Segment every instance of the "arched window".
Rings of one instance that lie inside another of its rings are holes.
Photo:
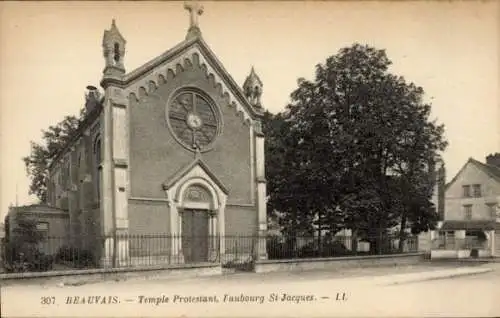
[[[65,167],[65,186],[68,190],[71,184],[72,178],[71,171],[70,160],[69,156],[67,160],[66,158]]]
[[[48,198],[51,205],[54,206],[55,206],[56,201],[55,188],[56,188],[55,185],[54,177],[52,175],[49,180],[49,184],[48,188],[49,194]]]
[[[114,55],[113,56],[115,63],[118,63],[120,59],[120,56],[119,45],[116,41],[114,44],[114,52],[113,50]]]
[[[81,182],[82,174],[82,154],[81,150],[78,154],[77,165],[77,170],[76,168],[77,174],[77,181]]]
[[[100,167],[102,158],[101,155],[101,141],[99,135],[95,140],[93,150],[94,148],[94,159],[95,175],[96,195],[97,201],[100,201],[100,192],[101,186],[100,188],[101,180],[101,171]]]

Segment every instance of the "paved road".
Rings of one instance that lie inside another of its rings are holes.
[[[154,316],[159,317],[280,317],[383,316],[499,316],[500,264],[482,266],[495,267],[493,272],[471,276],[404,284],[390,285],[395,274],[442,270],[443,268],[421,267],[350,270],[340,273],[321,272],[265,274],[240,274],[209,278],[168,281],[164,280],[112,282],[75,286],[10,286],[2,288],[2,317],[20,316],[25,317],[89,317],[93,316],[120,317]],[[52,304],[40,305],[41,300]],[[82,304],[84,300],[93,304]]]
[[[439,316],[450,317],[464,316],[489,317],[500,317],[500,268],[496,267],[495,271],[488,273],[444,279],[426,281],[392,286],[388,286],[383,289],[390,295],[398,299],[399,306],[406,309],[403,312],[417,316],[435,317]]]

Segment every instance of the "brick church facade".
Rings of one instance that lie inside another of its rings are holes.
[[[202,38],[197,19],[203,10],[196,4],[185,5],[191,16],[191,23],[185,40],[159,56],[130,72],[125,71],[124,63],[126,42],[113,21],[110,29],[104,32],[103,51],[105,62],[101,84],[104,94],[94,87],[88,87],[86,102],[86,116],[77,135],[50,165],[48,193],[50,205],[69,211],[68,239],[73,246],[92,250],[98,259],[105,262],[113,261],[125,264],[134,264],[134,259],[146,253],[154,254],[157,259],[174,259],[180,263],[216,261],[222,262],[233,257],[235,241],[227,238],[238,236],[247,236],[247,256],[261,259],[266,258],[265,235],[267,227],[266,208],[266,188],[264,166],[264,136],[261,130],[262,107],[261,103],[262,83],[253,68],[241,88],[237,85]],[[151,247],[145,236],[161,235],[162,241]]]

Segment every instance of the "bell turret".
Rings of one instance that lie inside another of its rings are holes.
[[[243,90],[246,97],[252,106],[258,108],[262,108],[261,98],[263,89],[263,85],[262,82],[256,73],[253,66],[250,73],[247,77],[243,85]]]
[[[109,30],[105,30],[104,33],[102,45],[103,47],[103,54],[105,59],[105,63],[104,74],[115,75],[120,75],[125,73],[124,60],[125,51],[125,47],[126,41],[117,28],[115,20],[113,18],[111,27]]]

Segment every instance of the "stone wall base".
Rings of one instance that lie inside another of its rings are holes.
[[[5,286],[25,283],[37,285],[46,284],[82,285],[82,284],[106,281],[137,280],[184,278],[207,276],[222,275],[222,269],[220,264],[206,263],[193,265],[173,265],[167,266],[107,269],[90,269],[29,273],[0,274],[1,285]]]
[[[459,259],[470,258],[471,256],[471,250],[469,249],[464,249],[460,250],[431,250],[431,259]],[[486,249],[479,249],[478,252],[478,257],[491,257],[491,251]]]
[[[409,265],[418,263],[423,261],[424,257],[424,253],[413,253],[411,254],[404,254],[372,256],[331,257],[333,258],[303,259],[277,260],[260,260],[255,262],[255,272],[259,273],[266,272],[291,271],[319,270],[328,269],[335,269],[368,267],[389,266]]]
[[[227,253],[222,255],[221,256],[221,262],[222,264],[233,263],[245,263],[253,261],[253,257],[252,253]]]

